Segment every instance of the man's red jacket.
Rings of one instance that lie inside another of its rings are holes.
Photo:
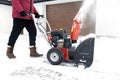
[[[30,16],[23,16],[25,17],[20,16],[20,12],[23,11],[28,12],[26,13],[30,13],[30,6],[32,6],[32,10],[31,10],[33,14],[37,14],[38,13],[34,6],[34,5],[33,1],[35,0],[32,0],[32,5],[30,4],[30,0],[11,0],[12,6],[12,17],[14,18],[27,19],[31,20],[34,19]]]

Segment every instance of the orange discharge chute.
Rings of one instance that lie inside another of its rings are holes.
[[[80,13],[81,12],[78,12],[73,21],[73,25],[71,31],[71,39],[73,43],[77,42],[80,31],[81,22]]]

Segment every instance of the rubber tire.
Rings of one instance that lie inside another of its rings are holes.
[[[49,50],[47,54],[47,58],[49,62],[53,65],[57,65],[61,63],[63,60],[63,55],[62,51],[58,50],[60,49],[53,48]],[[57,61],[53,61],[50,57],[52,53],[56,53],[59,58]]]

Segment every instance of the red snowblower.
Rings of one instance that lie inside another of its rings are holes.
[[[95,38],[91,37],[86,39],[80,43],[79,44],[76,48],[76,46],[73,46],[73,44],[77,44],[78,37],[79,37],[80,26],[79,22],[78,25],[75,21],[74,23],[71,31],[71,35],[67,35],[66,31],[62,29],[58,30],[51,30],[51,28],[47,20],[47,18],[46,20],[42,14],[41,17],[38,19],[37,24],[38,28],[41,33],[42,31],[47,40],[50,44],[51,45],[51,49],[48,51],[47,56],[48,61],[53,65],[58,65],[63,62],[69,62],[67,63],[71,62],[75,63],[75,66],[79,66],[77,65],[81,64],[85,66],[85,68],[90,67],[93,62],[94,45],[94,42]],[[48,26],[46,27],[43,26],[41,21],[46,22],[45,24],[45,26],[47,22]]]

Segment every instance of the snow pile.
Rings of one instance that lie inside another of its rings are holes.
[[[95,42],[94,60],[93,63],[90,68],[84,69],[84,67],[80,65],[78,68],[74,67],[72,63],[63,63],[59,65],[52,65],[47,61],[46,54],[47,52],[50,48],[49,44],[46,41],[42,36],[38,36],[37,39],[37,49],[39,53],[43,53],[44,55],[43,57],[39,58],[31,58],[29,55],[28,41],[28,37],[23,35],[20,36],[15,46],[14,52],[17,58],[11,60],[6,57],[6,46],[8,38],[8,35],[0,35],[2,37],[0,40],[0,66],[0,71],[1,79],[6,80],[21,80],[25,79],[30,80],[68,80],[106,80],[120,80],[120,76],[119,67],[120,67],[119,62],[119,55],[120,51],[119,51],[118,47],[120,43],[120,39],[118,38],[100,37],[96,37]],[[90,35],[87,36],[93,35],[94,34]],[[83,37],[84,39],[86,38],[84,37]]]

